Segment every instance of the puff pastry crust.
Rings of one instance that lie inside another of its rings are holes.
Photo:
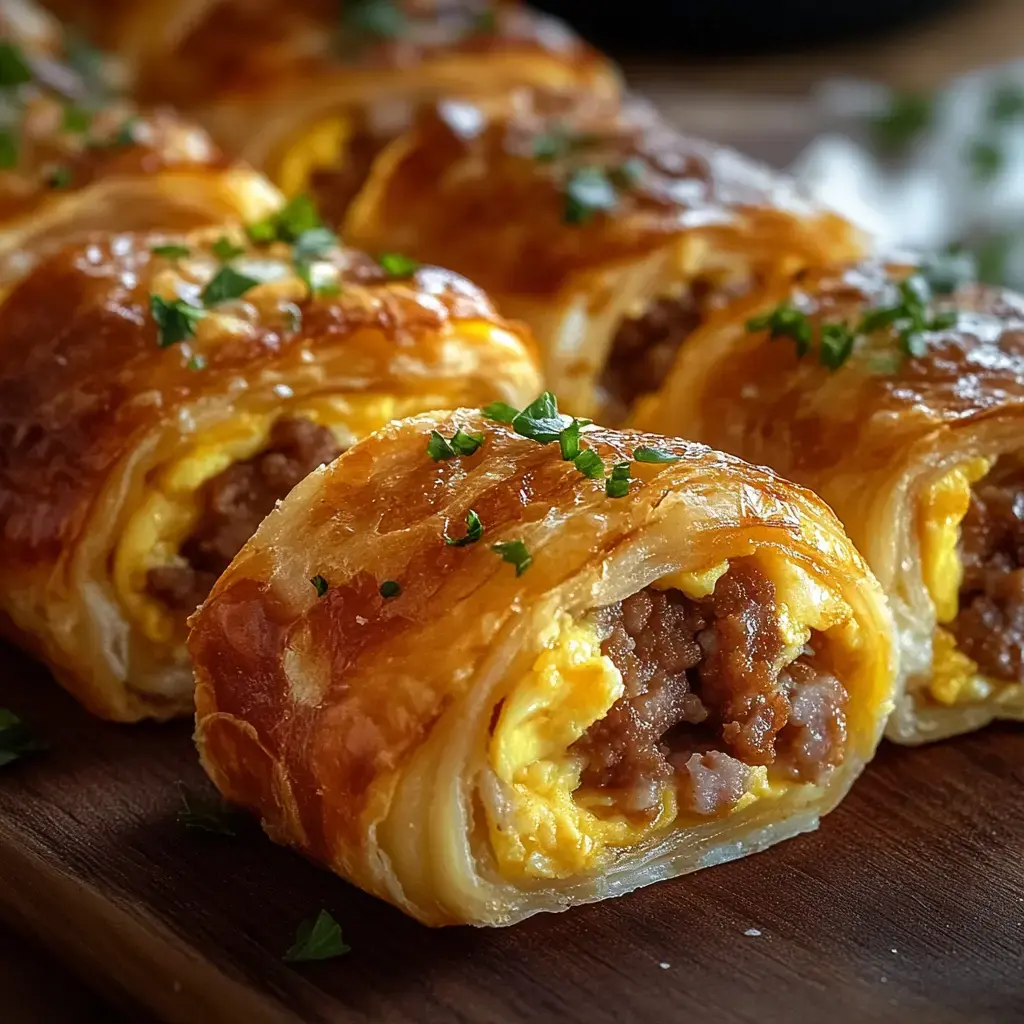
[[[836,511],[888,594],[899,636],[904,686],[887,734],[899,742],[920,742],[974,729],[996,718],[1024,718],[1020,641],[1015,624],[1017,565],[1015,497],[1024,487],[1021,464],[1021,425],[1024,414],[1024,301],[1008,293],[974,287],[948,297],[934,296],[916,325],[900,283],[919,296],[927,294],[915,262],[872,262],[817,270],[795,285],[755,296],[728,319],[697,333],[680,354],[665,388],[642,409],[637,419],[647,427],[682,433],[767,465],[815,490]],[[770,327],[749,331],[746,320],[782,304],[807,315],[808,353],[800,359],[792,336],[770,337]],[[831,370],[820,360],[822,325],[845,324],[855,332],[851,351],[838,369]],[[864,328],[866,314],[877,326]]]
[[[678,134],[645,102],[555,97],[523,92],[503,102],[444,102],[378,157],[368,183],[351,207],[342,230],[346,237],[372,250],[397,248],[474,275],[508,314],[529,322],[544,352],[547,381],[570,411],[612,423],[622,420],[638,397],[659,385],[677,347],[694,326],[755,284],[825,260],[858,255],[863,240],[846,221],[807,202],[789,181],[733,151]]]
[[[517,3],[482,0],[359,2],[248,0],[190,0],[173,3],[151,0],[114,9],[106,2],[94,23],[102,38],[125,59],[133,73],[139,95],[151,101],[171,102],[198,117],[222,145],[264,170],[289,194],[316,189],[324,215],[334,222],[367,172],[374,153],[412,121],[417,107],[448,95],[496,96],[520,86],[609,95],[619,92],[619,75],[607,59],[581,41],[563,24]]]
[[[839,801],[873,751],[890,707],[895,667],[885,598],[833,515],[815,496],[765,471],[698,445],[651,435],[586,427],[580,441],[610,466],[656,447],[661,464],[633,462],[628,494],[609,498],[605,480],[586,477],[553,443],[540,444],[470,409],[393,422],[302,482],[260,527],[193,618],[189,646],[197,671],[197,743],[208,774],[226,796],[260,814],[267,832],[428,924],[508,924],[533,914],[604,898],[757,850],[810,828]],[[786,629],[782,647],[756,643],[733,685],[747,687],[770,660],[773,672],[790,657],[808,663],[808,677],[795,667],[786,720],[769,725],[768,696],[748,694],[730,711],[716,710],[710,661],[742,662],[738,607],[750,612],[747,631]],[[675,686],[683,738],[644,748],[659,768],[641,768],[625,703],[642,719]],[[448,439],[458,430],[483,437],[475,454],[434,462],[427,449],[433,431]],[[814,734],[819,771],[804,773],[786,760],[786,744]],[[799,696],[833,694],[810,733],[797,728]],[[638,658],[660,657],[662,674],[638,672],[622,630],[632,633]],[[679,642],[690,612],[708,627],[702,645]],[[664,626],[658,655],[644,637],[644,615]],[[737,761],[747,725],[759,736],[760,752]],[[700,678],[678,676],[684,647]],[[472,510],[482,532],[475,543],[452,544],[474,532]],[[631,778],[627,785],[603,773],[619,767]]]
[[[141,231],[159,228],[182,230],[231,220],[247,222],[264,218],[284,202],[278,190],[248,165],[227,157],[203,129],[168,110],[144,110],[117,95],[118,71],[98,54],[91,54],[88,63],[76,58],[58,24],[31,5],[7,1],[0,10],[0,22],[6,41],[27,68],[27,80],[16,87],[16,123],[7,129],[10,151],[0,170],[0,285],[8,285],[44,254],[96,231]]]
[[[60,251],[22,279],[0,305],[0,619],[15,639],[38,653],[75,697],[98,715],[121,720],[175,715],[191,709],[192,683],[184,647],[186,615],[196,606],[174,606],[171,582],[153,577],[155,570],[196,568],[200,556],[184,555],[205,520],[216,521],[203,538],[230,559],[230,539],[224,536],[258,484],[267,502],[286,493],[298,449],[334,453],[394,417],[465,401],[520,401],[539,387],[533,345],[520,329],[503,321],[480,290],[455,274],[424,266],[397,280],[366,255],[332,246],[298,267],[296,252],[282,241],[255,248],[241,230],[206,229],[186,236],[111,235]],[[205,291],[216,277],[244,276],[220,298]],[[280,424],[288,423],[292,439],[274,441]]]

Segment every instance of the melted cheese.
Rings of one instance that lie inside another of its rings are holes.
[[[446,405],[443,397],[431,396],[404,398],[388,395],[340,395],[315,398],[260,414],[243,413],[211,429],[173,461],[157,470],[147,483],[146,496],[124,527],[114,558],[113,583],[123,609],[143,635],[158,645],[180,644],[184,627],[181,618],[146,590],[149,570],[177,563],[181,546],[195,529],[201,515],[200,488],[234,463],[251,459],[267,446],[274,423],[281,418],[304,418],[330,429],[341,446],[346,447],[394,419]]]
[[[590,618],[575,619],[561,612],[541,637],[542,649],[531,668],[505,700],[494,730],[489,752],[490,765],[500,784],[501,798],[486,811],[491,847],[503,875],[512,878],[562,878],[597,869],[618,848],[633,846],[672,827],[680,816],[674,787],[664,786],[654,821],[634,820],[616,810],[614,794],[579,790],[584,761],[568,750],[596,722],[603,718],[624,690],[621,674],[610,658],[602,653],[598,625]],[[787,663],[799,655],[814,629],[828,630],[852,618],[850,606],[785,559],[766,552],[758,558],[787,600],[778,603],[782,627],[790,642],[782,662]],[[670,573],[651,585],[660,589],[678,589],[694,599],[710,595],[730,564],[726,560],[702,571]],[[759,800],[781,797],[794,784],[770,780],[767,768],[752,767],[748,789],[729,813],[741,812]]]
[[[959,608],[959,591],[962,584],[963,570],[959,553],[960,525],[969,508],[972,485],[985,477],[992,465],[991,459],[975,458],[962,464],[932,483],[922,494],[918,523],[918,530],[923,582],[934,604],[937,624],[948,624],[956,618]],[[953,634],[937,625],[933,635],[932,672],[928,687],[929,695],[944,706],[982,701],[988,698],[999,684],[980,675],[976,663],[957,649]]]

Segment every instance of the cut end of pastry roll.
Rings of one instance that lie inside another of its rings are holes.
[[[17,84],[8,87],[19,106],[17,124],[7,132],[0,174],[0,286],[7,286],[47,254],[98,231],[184,230],[227,221],[254,221],[266,217],[284,203],[279,191],[249,166],[229,160],[202,129],[167,110],[144,112],[128,101],[111,97],[110,83],[102,68],[69,63],[73,57],[61,32],[41,37],[26,27],[6,40]]]
[[[860,234],[844,220],[807,202],[790,181],[730,150],[677,134],[647,103],[546,95],[524,91],[501,103],[450,100],[385,150],[345,220],[344,235],[371,250],[397,248],[465,272],[469,267],[504,310],[530,324],[544,352],[548,382],[571,411],[606,421],[621,422],[643,396],[657,388],[687,335],[754,286],[824,260],[852,258],[861,251]]]
[[[0,607],[15,638],[40,653],[67,689],[97,714],[120,720],[181,714],[192,708],[192,680],[185,650],[185,620],[275,502],[310,471],[393,418],[464,401],[521,401],[539,387],[532,344],[522,331],[500,319],[480,289],[454,274],[410,262],[384,267],[303,220],[303,206],[293,204],[283,215],[249,228],[258,245],[240,229],[210,229],[186,235],[117,235],[61,251],[15,286],[0,309]]]
[[[816,490],[835,510],[888,593],[900,637],[904,686],[888,731],[895,741],[922,742],[977,728],[996,718],[1024,718],[1024,487],[1024,300],[1001,291],[972,287],[948,295],[928,284],[933,271],[912,262],[875,262],[815,271],[790,289],[763,294],[741,315],[698,334],[678,359],[667,384],[641,417],[647,427],[682,432],[770,466]]]
[[[420,416],[388,425],[303,482],[262,524],[193,618],[189,646],[196,667],[198,747],[209,775],[226,797],[260,814],[267,832],[428,924],[501,925],[606,897],[750,853],[811,828],[839,801],[874,750],[892,703],[895,666],[890,620],[881,591],[830,511],[815,496],[768,473],[706,448],[654,435],[575,427],[533,406],[510,427],[469,410]]]

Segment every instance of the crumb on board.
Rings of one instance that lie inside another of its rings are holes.
[[[759,937],[763,934],[759,929],[751,927],[747,929],[744,933],[745,936],[752,937]]]

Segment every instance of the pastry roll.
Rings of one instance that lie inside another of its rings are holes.
[[[753,285],[825,259],[847,258],[859,251],[860,237],[848,223],[807,203],[788,181],[732,151],[676,133],[646,104],[633,100],[623,105],[520,93],[500,110],[492,104],[445,102],[384,152],[348,214],[342,234],[370,251],[398,249],[474,275],[508,314],[529,322],[543,350],[548,383],[571,412],[615,423],[627,416],[638,397],[657,388],[684,338],[701,322]]]
[[[899,635],[904,686],[888,731],[893,740],[917,743],[977,728],[995,718],[1024,718],[1024,622],[1021,507],[1024,502],[1024,299],[975,287],[947,297],[929,287],[928,272],[911,263],[873,263],[815,271],[790,289],[759,296],[731,320],[695,335],[678,360],[665,388],[638,417],[643,423],[694,437],[771,467],[815,490],[834,509],[887,592]]]
[[[197,742],[207,772],[226,797],[260,814],[268,833],[428,924],[500,925],[610,896],[756,851],[811,828],[839,801],[874,750],[891,703],[894,669],[890,621],[882,593],[830,510],[812,494],[736,459],[681,440],[581,426],[560,417],[544,395],[506,426],[469,409],[393,422],[305,480],[262,524],[192,619],[189,647],[197,670]],[[509,420],[513,410],[491,407],[484,413]]]
[[[248,166],[227,159],[204,131],[169,111],[144,112],[112,95],[113,77],[97,54],[84,61],[51,20],[30,6],[5,0],[0,6],[0,22],[4,35],[3,92],[12,101],[11,116],[0,130],[0,287],[7,286],[45,253],[97,230],[133,231],[160,228],[180,230],[231,220],[260,220],[281,206],[283,199],[275,187]]]
[[[499,96],[518,86],[609,95],[619,93],[619,75],[612,65],[559,22],[516,3],[487,0],[228,0],[190,0],[174,3],[151,0],[124,4],[113,12],[105,1],[97,28],[135,72],[137,93],[150,101],[171,102],[196,115],[225,147],[263,169],[289,194],[316,191],[325,217],[334,225],[367,173],[374,154],[410,122],[417,107],[458,91],[474,96]]]
[[[519,329],[502,321],[479,289],[449,272],[387,260],[388,270],[360,253],[339,248],[292,203],[283,216],[249,229],[265,243],[255,247],[243,233],[207,229],[187,236],[112,235],[56,254],[16,285],[0,308],[0,621],[17,640],[40,655],[72,694],[97,715],[121,721],[189,712],[194,688],[185,650],[185,620],[266,513],[303,475],[394,417],[464,401],[518,401],[539,387],[532,342]]]

